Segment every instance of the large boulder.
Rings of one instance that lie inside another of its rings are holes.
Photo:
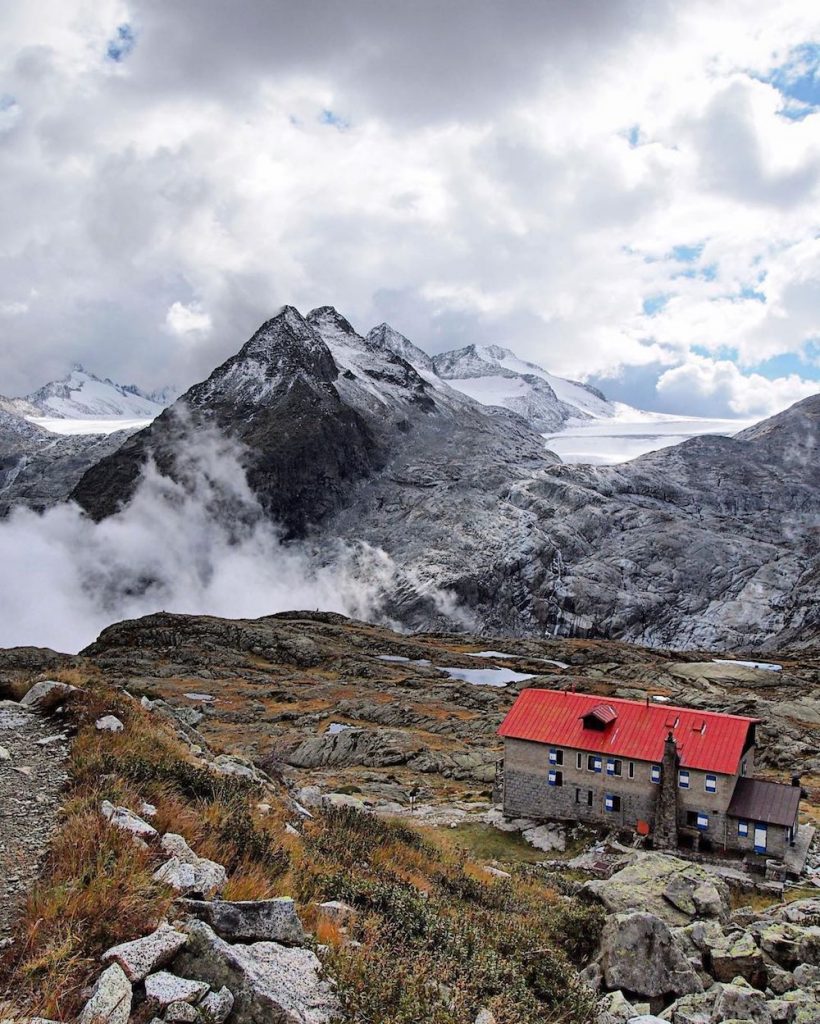
[[[253,901],[213,901],[185,900],[180,902],[187,912],[208,924],[218,936],[230,942],[249,943],[261,941],[273,941],[285,945],[300,945],[304,943],[305,933],[292,899],[287,896],[273,899]]]
[[[175,1003],[196,1003],[208,992],[209,986],[207,982],[180,977],[167,971],[161,971],[148,976],[145,981],[145,995],[148,1002],[163,1009]]]
[[[731,982],[738,976],[742,977],[754,987],[761,989],[765,988],[767,981],[767,973],[762,952],[748,932],[739,932],[726,937],[723,943],[718,943],[711,947],[707,954],[707,967],[716,980],[723,982]]]
[[[661,1018],[674,1024],[713,1024],[713,1016],[714,1008],[721,986],[715,985],[705,992],[693,993],[681,997],[662,1012]]]
[[[657,853],[644,854],[607,879],[588,881],[580,891],[582,895],[601,903],[611,913],[625,913],[639,908],[660,918],[670,925],[684,925],[696,918],[710,918],[726,920],[729,914],[729,888],[722,879],[700,866],[678,858]]]
[[[127,1024],[132,1006],[132,986],[119,964],[112,964],[102,973],[95,986],[90,997],[78,1019],[78,1024]]]
[[[313,952],[307,949],[286,947],[273,941],[231,945],[221,939],[205,922],[193,921],[185,926],[189,936],[188,944],[175,962],[174,967],[180,974],[207,982],[215,990],[225,985],[233,994],[235,1002],[232,1017],[233,1024],[327,1024],[341,1016],[340,1003],[330,983],[322,977],[320,962]]]
[[[112,947],[102,957],[104,962],[112,961],[120,965],[128,979],[132,982],[142,981],[151,973],[168,964],[187,942],[187,936],[163,922],[153,933],[138,939]]]
[[[753,925],[749,929],[764,953],[782,967],[789,970],[800,964],[820,965],[820,925],[803,926],[780,921],[769,922],[764,920]]]
[[[52,711],[66,700],[72,693],[76,692],[77,688],[68,684],[54,680],[43,680],[34,684],[21,700],[20,704],[32,710],[45,714]]]
[[[734,1018],[749,1021],[753,1024],[772,1024],[772,1018],[763,993],[755,989],[742,979],[737,979],[734,983],[722,986],[716,1000],[712,1019],[716,1022],[723,1022]]]
[[[599,962],[603,972],[604,985],[610,990],[619,989],[653,999],[659,997],[675,997],[702,990],[703,986],[694,969],[687,959],[681,946],[665,922],[651,913],[635,912],[614,915],[607,920],[601,935]]]

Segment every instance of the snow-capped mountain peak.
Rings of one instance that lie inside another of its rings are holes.
[[[66,378],[50,382],[28,395],[22,400],[33,410],[27,414],[38,417],[70,420],[105,419],[150,420],[159,414],[165,406],[143,393],[134,385],[122,386],[106,378],[100,378],[84,369],[81,364],[75,363]]]

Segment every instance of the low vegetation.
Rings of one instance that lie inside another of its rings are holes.
[[[74,737],[70,759],[70,781],[61,820],[40,884],[30,895],[14,943],[0,962],[0,989],[14,993],[15,1010],[66,1020],[82,1006],[83,991],[99,971],[99,956],[112,945],[147,933],[172,910],[173,893],[151,879],[161,856],[106,823],[98,811],[103,799],[140,811],[144,800],[156,806],[152,821],[158,830],[181,833],[198,853],[223,863],[230,873],[225,898],[252,899],[287,893],[297,900],[304,923],[312,931],[351,1020],[384,1024],[471,1024],[481,1007],[491,1008],[499,1024],[552,1021],[579,1024],[592,1020],[592,998],[576,973],[592,952],[601,923],[600,912],[557,894],[530,865],[513,866],[511,879],[493,877],[458,844],[399,822],[387,821],[347,808],[328,808],[304,824],[301,837],[288,834],[284,824],[292,817],[281,785],[260,788],[247,781],[214,775],[176,735],[172,726],[124,694],[115,694],[101,682],[85,679],[69,710]],[[317,900],[346,900],[357,912],[347,927],[316,914]],[[121,733],[98,732],[93,721],[111,712],[126,725]]]

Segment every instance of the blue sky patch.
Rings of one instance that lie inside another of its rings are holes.
[[[323,109],[318,119],[322,124],[335,127],[340,131],[346,131],[350,126],[349,122],[333,111],[329,109]]]
[[[107,58],[118,63],[123,61],[133,50],[136,43],[136,38],[132,28],[129,24],[125,23],[117,27],[116,34],[114,38],[108,42],[106,53]]]
[[[647,316],[652,316],[661,311],[665,308],[671,296],[667,293],[660,293],[648,297],[643,300],[643,311]]]
[[[750,368],[751,372],[756,372],[769,379],[795,374],[809,380],[820,380],[820,343],[811,341],[805,347],[805,352],[799,353],[784,353],[761,362]]]
[[[704,248],[704,243],[699,243],[694,245],[678,245],[673,247],[671,251],[671,258],[681,262],[693,262],[699,258]]]
[[[805,43],[796,47],[790,52],[788,61],[765,76],[754,76],[778,89],[786,101],[781,113],[790,119],[801,120],[820,107],[820,43]]]

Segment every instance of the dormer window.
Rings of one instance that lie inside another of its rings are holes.
[[[618,716],[616,710],[610,705],[602,703],[594,707],[582,716],[583,725],[584,729],[588,729],[596,731],[603,731],[615,722]]]

